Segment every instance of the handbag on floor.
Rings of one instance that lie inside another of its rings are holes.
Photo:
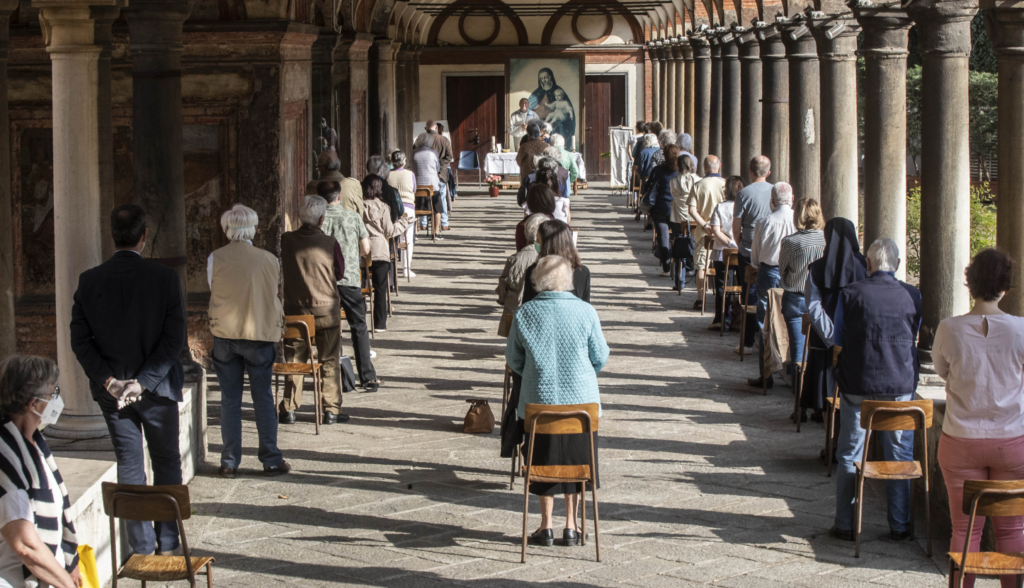
[[[340,366],[342,385],[342,391],[347,393],[355,390],[356,384],[354,371],[351,359],[347,356],[342,356],[339,362]]]
[[[476,434],[480,433],[489,434],[493,432],[495,424],[495,418],[487,400],[481,399],[468,399],[465,401],[471,404],[464,420],[464,433]]]

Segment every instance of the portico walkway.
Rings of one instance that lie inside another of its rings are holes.
[[[196,553],[216,556],[216,586],[435,586],[524,587],[538,581],[564,586],[804,586],[944,586],[941,570],[917,545],[879,540],[886,528],[880,486],[870,485],[863,557],[854,560],[852,544],[830,539],[835,487],[817,456],[823,440],[822,427],[812,422],[798,435],[788,419],[792,404],[789,387],[777,387],[766,397],[750,395],[743,380],[756,370],[754,362],[740,363],[731,350],[737,339],[704,330],[710,319],[692,311],[693,289],[676,296],[650,256],[650,238],[624,209],[624,198],[594,188],[573,199],[574,224],[581,227],[579,251],[593,274],[592,295],[611,349],[611,359],[599,378],[605,415],[601,423],[601,517],[604,561],[595,563],[593,548],[530,548],[526,565],[518,563],[523,485],[507,490],[509,461],[498,458],[499,435],[475,436],[460,432],[467,398],[486,397],[499,412],[505,340],[495,336],[500,313],[493,291],[504,260],[513,250],[512,226],[522,217],[509,191],[496,200],[468,193],[457,201],[452,230],[437,245],[422,240],[416,249],[416,280],[402,288],[388,332],[376,336],[377,368],[386,384],[378,394],[346,393],[344,403],[353,420],[314,436],[310,410],[300,414],[300,424],[281,428],[280,445],[294,469],[290,476],[268,479],[257,473],[251,403],[244,410],[247,449],[241,477],[225,481],[208,472],[191,483],[194,516],[187,526]],[[219,462],[219,394],[211,377],[210,432],[212,464]]]

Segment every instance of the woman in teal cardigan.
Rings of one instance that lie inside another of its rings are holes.
[[[551,255],[539,260],[531,276],[538,295],[518,310],[512,324],[505,353],[507,363],[522,379],[518,411],[523,416],[526,404],[568,405],[573,404],[600,403],[597,375],[607,361],[609,353],[596,310],[570,292],[573,286],[571,265],[564,257]],[[563,493],[566,503],[566,522],[562,542],[569,547],[580,543],[576,515],[581,488],[576,484],[531,483],[529,491],[539,496],[542,515],[541,527],[531,536],[531,543],[546,546],[553,545],[554,539],[552,520],[554,496]],[[533,453],[533,465],[584,465],[590,463],[588,434],[536,435]],[[524,446],[523,455],[529,455],[529,448]],[[595,461],[597,453],[595,432]]]

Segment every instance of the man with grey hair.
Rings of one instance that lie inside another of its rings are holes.
[[[699,167],[699,162],[697,158],[693,153],[693,140],[691,135],[687,133],[681,133],[677,135],[676,144],[680,149],[681,155],[685,153],[691,160],[695,170]]]
[[[695,246],[694,257],[694,266],[696,270],[696,285],[699,292],[706,278],[704,270],[709,252],[704,246],[704,238],[706,234],[710,234],[710,225],[711,217],[717,205],[725,200],[725,181],[720,174],[720,161],[716,155],[708,155],[704,161],[704,177],[693,185],[686,203],[690,219],[698,225],[694,231]],[[698,298],[693,306],[694,310],[701,310],[703,306],[703,300]]]
[[[440,209],[435,209],[435,212],[440,214],[440,230],[449,230],[448,213],[449,200],[451,189],[449,182],[451,175],[450,165],[454,159],[452,146],[448,138],[443,135],[443,126],[435,121],[431,120],[426,123],[426,130],[433,138],[432,146],[438,157],[438,174],[439,186],[436,195],[441,205]]]
[[[557,147],[553,146],[549,146],[543,152],[543,156],[539,158],[535,158],[535,167],[537,171],[546,169],[552,172],[557,176],[559,185],[559,196],[568,198],[571,194],[570,185],[570,173],[560,162],[561,153]]]
[[[339,242],[321,229],[326,215],[327,201],[319,195],[304,197],[298,213],[303,225],[298,229],[281,235],[280,244],[283,281],[284,313],[288,315],[314,315],[315,341],[319,361],[322,365],[323,425],[349,421],[349,417],[341,412],[341,392],[339,362],[341,352],[340,331],[340,298],[335,284],[345,276],[346,261],[343,257]],[[301,404],[303,377],[287,377],[283,400],[279,408],[279,421],[283,424],[295,424],[295,412]],[[311,351],[301,339],[287,339],[284,346],[285,361],[289,363],[303,363],[308,361]],[[358,266],[358,259],[348,261]]]
[[[757,268],[756,290],[758,299],[756,314],[759,332],[754,336],[759,360],[759,378],[747,380],[751,386],[772,388],[773,384],[772,374],[764,374],[763,353],[763,336],[760,332],[764,323],[769,290],[779,287],[781,278],[779,268],[779,256],[782,240],[796,232],[793,220],[792,206],[794,199],[791,185],[785,182],[779,182],[772,187],[771,205],[772,213],[755,224],[751,249],[751,265]],[[767,382],[762,382],[762,378],[767,378]]]
[[[896,401],[913,401],[918,382],[919,367],[916,343],[922,318],[922,298],[918,289],[894,278],[900,263],[899,249],[892,239],[882,238],[872,244],[866,253],[869,278],[847,285],[841,290],[833,321],[833,342],[839,353],[835,377],[840,393],[840,433],[837,447],[836,514],[830,534],[840,539],[853,540],[854,508],[856,477],[855,464],[862,459],[866,432],[860,425],[863,400]],[[909,480],[886,481],[890,540],[900,541],[911,537],[911,484]],[[886,461],[913,461],[914,431],[880,431],[876,433]]]
[[[277,445],[277,422],[271,384],[277,344],[284,331],[284,314],[278,292],[279,263],[274,255],[252,244],[258,222],[257,212],[241,204],[237,204],[221,216],[221,225],[230,243],[214,251],[208,258],[207,272],[210,289],[209,320],[214,340],[212,360],[221,390],[221,421],[222,453],[219,473],[222,477],[234,478],[242,457],[241,410],[244,374],[248,374],[258,436],[258,456],[266,474],[286,473],[291,470]]]
[[[563,136],[556,133],[550,137],[550,145],[558,150],[558,156],[556,158],[561,166],[569,172],[569,182],[570,186],[574,184],[579,175],[579,169],[573,153],[565,149],[565,140]],[[545,150],[546,155],[549,150]]]
[[[760,220],[770,215],[772,211],[771,204],[772,185],[766,181],[771,172],[771,163],[768,157],[761,154],[751,159],[748,167],[750,183],[738,192],[734,206],[733,231],[739,251],[738,256],[737,276],[743,292],[747,292],[746,277],[746,268],[751,265],[751,249],[755,224]],[[742,335],[741,345],[750,348],[753,344],[755,331],[753,322],[747,322],[745,331]]]
[[[527,133],[520,143],[519,151],[516,157],[516,162],[520,169],[520,176],[521,180],[534,171],[534,158],[541,155],[548,145],[541,137],[541,124],[537,121],[532,121],[527,124]]]

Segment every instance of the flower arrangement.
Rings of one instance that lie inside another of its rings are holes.
[[[502,177],[499,175],[488,175],[484,180],[490,188],[500,188],[502,180]]]

